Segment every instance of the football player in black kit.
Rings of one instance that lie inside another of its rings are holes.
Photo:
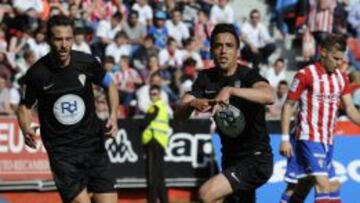
[[[72,21],[66,16],[57,15],[50,18],[47,26],[48,38],[51,48],[50,53],[38,60],[28,71],[25,76],[25,85],[18,113],[18,120],[25,139],[26,145],[33,148],[37,147],[34,129],[30,127],[31,119],[31,109],[37,101],[41,137],[49,157],[50,165],[55,183],[63,201],[74,203],[91,203],[88,192],[93,193],[93,200],[97,203],[117,203],[117,194],[114,188],[114,179],[109,172],[109,162],[104,145],[106,135],[113,135],[117,130],[116,110],[118,105],[118,93],[110,75],[104,71],[99,62],[92,56],[71,50],[74,38]],[[93,84],[102,86],[106,91],[111,113],[106,123],[99,120],[95,111],[94,97],[92,89]]]
[[[265,105],[273,103],[273,99],[271,87],[265,79],[259,75],[257,71],[240,65],[236,62],[239,56],[239,38],[233,25],[229,24],[217,24],[211,35],[211,51],[216,67],[199,72],[198,76],[193,85],[191,90],[182,98],[181,105],[175,115],[175,117],[180,119],[188,117],[194,109],[201,111],[207,111],[211,109],[216,105],[225,105],[230,104],[241,110],[245,116],[246,126],[242,133],[236,136],[226,136],[219,131],[222,144],[222,165],[223,171],[211,178],[202,185],[199,191],[200,198],[202,202],[227,202],[252,203],[256,201],[256,189],[265,183],[271,177],[273,168],[273,157],[271,147],[269,143],[270,139],[267,131],[265,117]]]

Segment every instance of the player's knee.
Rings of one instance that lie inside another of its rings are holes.
[[[318,192],[330,192],[330,184],[328,180],[321,179],[323,180],[318,180],[316,183],[316,188]]]
[[[335,180],[337,181],[332,181],[330,184],[330,192],[336,191],[339,190],[340,186],[341,185],[339,181]]]

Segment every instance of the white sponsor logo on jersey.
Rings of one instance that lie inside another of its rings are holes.
[[[298,87],[300,81],[298,80],[300,79],[294,79],[291,84],[290,89],[292,92],[295,92]]]
[[[68,95],[64,95],[58,99],[55,103],[53,107],[54,116],[61,124],[66,125],[71,125],[75,124],[80,121],[83,117],[85,113],[85,106],[84,102],[81,97],[78,96],[73,94],[66,94]]]

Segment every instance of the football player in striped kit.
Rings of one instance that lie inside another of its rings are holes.
[[[351,121],[360,126],[360,114],[354,106],[349,87],[347,74],[341,72],[339,68],[342,62],[346,48],[346,40],[343,36],[335,35],[330,35],[323,46],[320,50],[320,57],[319,61],[309,65],[298,71],[294,78],[290,89],[288,93],[288,97],[283,107],[281,118],[281,126],[283,142],[289,139],[289,127],[294,108],[298,105],[299,111],[297,115],[297,122],[295,128],[295,146],[293,152],[296,159],[297,170],[296,177],[298,180],[297,188],[302,188],[309,183],[315,185],[315,203],[330,203],[341,202],[338,191],[331,191],[329,176],[332,170],[333,142],[333,136],[337,113],[341,101],[343,102],[347,115]],[[301,202],[305,199],[306,195],[301,195],[295,188],[295,193],[290,197],[284,193],[281,202]]]

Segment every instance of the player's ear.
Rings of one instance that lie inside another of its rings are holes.
[[[323,57],[325,57],[328,52],[329,51],[324,48],[325,47],[320,47],[320,55]]]

